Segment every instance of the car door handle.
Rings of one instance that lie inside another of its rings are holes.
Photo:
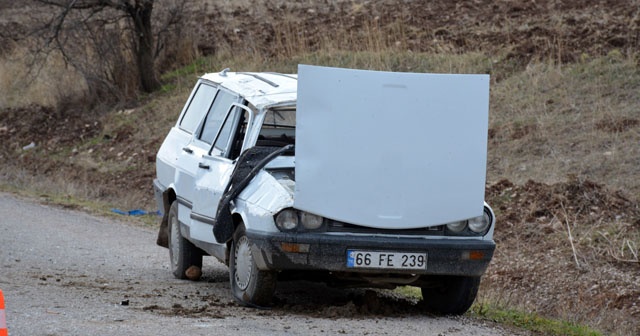
[[[182,150],[187,153],[192,154],[193,152],[193,150],[192,149],[188,147],[184,147]]]
[[[208,170],[210,167],[210,166],[201,162],[200,162],[198,166],[199,168],[206,169]]]

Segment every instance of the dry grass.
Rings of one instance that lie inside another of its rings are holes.
[[[0,178],[3,182],[3,187],[8,190],[19,191],[24,194],[37,195],[41,197],[59,197],[80,200],[93,200],[100,199],[100,192],[91,185],[82,180],[78,179],[69,180],[63,176],[54,176],[46,179],[26,169],[16,168],[12,169],[3,169],[0,173]]]
[[[26,50],[21,48],[15,48],[10,55],[6,55],[0,59],[0,109],[23,106],[32,104],[44,106],[56,106],[65,99],[85,94],[87,87],[83,77],[77,72],[65,64],[60,55],[52,54],[44,62],[37,67],[29,67],[30,56]]]
[[[640,76],[635,61],[612,52],[609,56],[563,66],[547,63],[530,64],[524,71],[492,85],[490,146],[488,174],[491,182],[506,177],[521,184],[530,179],[550,183],[566,180],[568,174],[605,183],[611,188],[624,190],[636,199],[640,194],[640,145],[640,113],[640,100],[637,95],[640,85]]]

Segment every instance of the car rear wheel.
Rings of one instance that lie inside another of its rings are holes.
[[[229,265],[230,283],[232,292],[235,298],[245,305],[256,307],[264,307],[270,304],[275,290],[277,277],[275,272],[269,271],[262,271],[257,268],[251,249],[252,243],[245,234],[244,224],[240,224],[234,234],[231,247]]]
[[[171,205],[168,217],[169,235],[169,250],[171,271],[176,278],[183,279],[189,278],[185,272],[192,266],[197,266],[199,271],[202,266],[203,255],[202,251],[181,235],[178,217],[178,204],[176,200]],[[192,277],[195,281],[198,277]]]
[[[426,287],[422,287],[423,302],[428,311],[439,314],[452,315],[462,315],[471,307],[476,297],[480,282],[480,277],[452,276],[440,276],[435,282],[433,286]]]

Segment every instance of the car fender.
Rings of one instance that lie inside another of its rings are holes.
[[[289,145],[282,148],[266,147],[254,147],[247,150],[241,154],[237,161],[236,165],[219,203],[213,225],[213,231],[215,239],[219,243],[227,243],[232,237],[235,227],[232,217],[231,207],[240,194],[250,185],[257,175],[263,172],[263,168],[271,161],[278,156],[290,150],[293,150],[293,145]]]
[[[278,231],[273,218],[278,212],[285,208],[293,206],[293,195],[266,171],[261,171],[249,184],[237,198],[232,212],[237,213],[241,216],[247,230],[274,232]]]

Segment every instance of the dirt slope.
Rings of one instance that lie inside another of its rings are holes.
[[[413,51],[456,52],[480,51],[505,59],[499,60],[524,65],[533,58],[553,59],[564,62],[577,61],[582,55],[603,55],[614,49],[632,53],[639,47],[640,18],[638,5],[624,0],[591,0],[569,1],[539,0],[535,1],[519,0],[484,0],[457,2],[451,1],[387,1],[325,1],[316,3],[273,1],[248,5],[242,3],[219,6],[205,4],[199,22],[203,22],[200,43],[203,51],[212,51],[225,43],[241,49],[249,41],[264,53],[278,54],[288,47],[303,44],[305,49],[319,48],[331,44],[354,50],[371,47],[366,41],[380,36],[384,44]]]
[[[495,237],[498,248],[483,285],[487,295],[546,315],[561,316],[568,320],[587,321],[603,330],[625,334],[637,334],[640,330],[640,285],[637,243],[640,231],[640,206],[620,192],[611,192],[601,185],[588,180],[573,179],[567,182],[550,185],[530,181],[523,185],[515,185],[505,179],[487,188],[486,198],[494,207],[499,221]]]

